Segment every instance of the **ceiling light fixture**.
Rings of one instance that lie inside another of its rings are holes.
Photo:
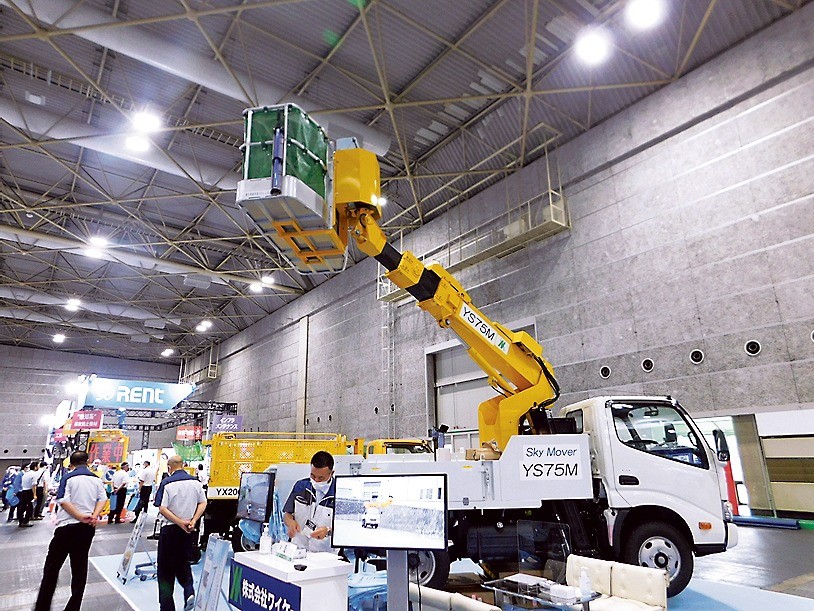
[[[141,111],[135,113],[131,118],[131,123],[136,130],[147,133],[156,131],[161,127],[162,121],[158,115],[148,111]]]
[[[93,245],[102,248],[106,247],[108,244],[108,239],[98,236],[90,237],[89,242]]]
[[[127,137],[125,141],[125,145],[129,150],[137,152],[144,152],[148,150],[150,146],[150,143],[148,139],[141,136],[132,135]]]
[[[205,319],[201,321],[200,325],[205,326],[203,327],[207,329],[210,328],[212,326],[212,322],[209,320]]]
[[[265,275],[261,277],[261,283],[271,285],[275,284],[275,280],[273,276],[271,275]]]
[[[663,0],[629,0],[625,10],[625,15],[627,23],[633,28],[639,30],[645,30],[656,26],[662,21],[666,13],[666,7]]]
[[[607,59],[610,53],[611,42],[611,38],[608,32],[600,28],[583,30],[577,37],[574,47],[575,52],[580,59],[585,63],[592,66],[599,65]]]
[[[78,311],[80,304],[81,306],[81,301],[76,298],[69,298],[65,307],[66,309],[73,312]]]
[[[88,248],[83,251],[84,255],[91,258],[98,259],[102,258],[103,254],[101,250],[96,248]]]
[[[171,348],[166,348],[161,352],[161,356],[166,357],[167,357],[171,356],[174,352],[175,351]]]
[[[254,282],[249,285],[249,287],[251,291],[256,293],[260,293],[263,291],[263,287],[261,283],[257,282]]]
[[[66,338],[65,334],[60,333],[56,333],[52,338],[54,343],[60,344],[64,342]]]
[[[202,324],[197,325],[195,329],[198,333],[205,332],[208,328],[208,327],[201,323]]]

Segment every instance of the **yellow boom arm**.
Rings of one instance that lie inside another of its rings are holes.
[[[400,253],[389,244],[378,222],[381,214],[378,204],[380,194],[378,163],[374,153],[361,149],[336,150],[334,161],[334,202],[337,213],[337,232],[345,247],[350,235],[363,253],[373,257],[388,270],[385,277],[417,299],[418,307],[432,315],[440,326],[452,330],[466,347],[468,355],[487,373],[490,385],[501,395],[481,403],[478,416],[481,442],[496,442],[499,449],[504,449],[510,437],[518,433],[520,422],[531,410],[549,407],[558,397],[559,389],[547,361],[542,358],[542,347],[527,332],[514,332],[490,320],[472,304],[470,297],[457,280],[439,264],[425,265],[411,252]],[[529,424],[537,432],[532,418],[528,418]]]

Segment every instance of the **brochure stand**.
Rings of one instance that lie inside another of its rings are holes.
[[[133,556],[141,544],[141,536],[147,516],[147,511],[141,513],[136,521],[124,552],[120,566],[117,572],[117,577],[123,584],[127,583],[129,576],[128,575]],[[146,548],[142,547],[140,551],[146,552],[149,562],[136,565],[134,568],[134,574],[142,581],[156,577],[156,566],[155,561]]]
[[[204,556],[200,582],[195,600],[194,611],[217,611],[220,597],[229,605],[228,598],[222,587],[223,577],[226,569],[231,563],[234,553],[231,547],[231,542],[221,538],[215,534],[211,534],[208,539],[206,551]]]

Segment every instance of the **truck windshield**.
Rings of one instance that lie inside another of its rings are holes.
[[[624,444],[634,449],[702,468],[709,469],[707,456],[699,437],[690,426],[684,415],[668,404],[632,404],[620,403],[612,405],[613,421],[618,438]]]

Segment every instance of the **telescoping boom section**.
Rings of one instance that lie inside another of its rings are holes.
[[[549,364],[542,358],[542,347],[526,332],[514,332],[491,320],[473,304],[469,295],[455,278],[438,263],[425,266],[411,251],[401,253],[389,244],[378,222],[381,213],[379,207],[371,203],[378,200],[378,164],[374,154],[363,149],[336,150],[334,161],[335,206],[338,214],[339,239],[353,238],[363,253],[375,258],[387,270],[386,277],[397,286],[404,289],[418,301],[418,307],[432,315],[441,327],[450,329],[467,348],[467,353],[489,377],[489,384],[500,394],[479,405],[479,432],[481,441],[495,441],[500,449],[504,449],[510,437],[518,433],[519,424],[531,410],[544,408],[552,404],[558,394],[558,388]],[[368,170],[346,176],[344,169],[368,166]],[[375,179],[362,183],[356,176],[371,176],[375,167]]]
[[[325,165],[326,203],[322,207],[309,202],[309,208],[326,210],[323,228],[303,230],[301,237],[291,233],[293,223],[286,223],[285,242],[293,247],[290,258],[297,269],[303,267],[299,262],[307,263],[333,256],[353,239],[362,252],[374,258],[388,270],[385,277],[417,299],[418,307],[432,315],[441,327],[450,329],[466,347],[468,354],[488,376],[489,383],[499,395],[480,404],[478,417],[481,442],[495,442],[499,450],[505,449],[509,439],[524,425],[536,433],[546,417],[535,417],[557,400],[559,390],[549,363],[542,358],[543,347],[526,332],[514,332],[491,320],[473,304],[469,295],[452,275],[438,263],[425,266],[411,251],[399,252],[389,243],[379,223],[381,216],[380,171],[375,153],[359,148],[341,148],[336,150],[330,145],[331,157]],[[274,189],[259,195],[259,190],[240,185],[238,189],[238,201],[252,217],[279,218],[281,211],[292,210],[290,190],[284,199]],[[334,233],[323,255],[312,237],[317,233]],[[290,110],[283,113],[277,106],[246,111],[256,115],[260,112],[276,112],[279,117],[295,115]],[[269,141],[265,154],[275,159],[274,141]],[[282,178],[304,189],[294,175]],[[269,238],[277,244],[283,243],[279,235]],[[283,205],[274,205],[277,198],[283,199]],[[254,220],[261,228],[267,229],[260,220]],[[250,147],[244,149],[249,156]]]

